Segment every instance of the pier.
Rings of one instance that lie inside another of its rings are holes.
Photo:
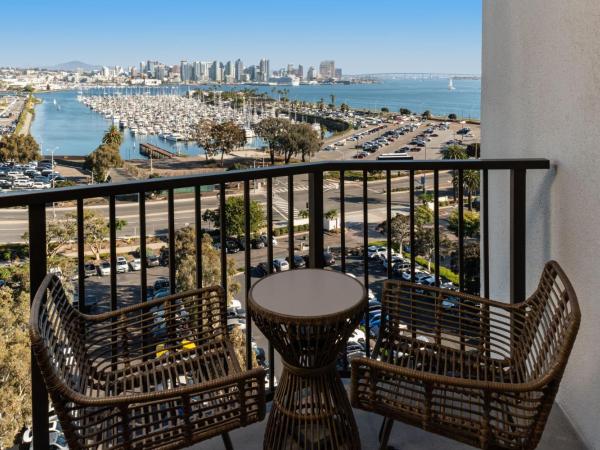
[[[177,156],[176,154],[166,150],[154,145],[146,143],[140,143],[139,148],[140,146],[140,154],[149,158],[160,159],[169,159]]]

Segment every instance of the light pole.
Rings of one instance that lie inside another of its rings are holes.
[[[52,176],[52,188],[56,187],[55,186],[55,182],[54,165],[54,152],[60,148],[58,146],[51,150],[51,158]],[[55,204],[53,201],[52,206],[53,214],[53,218],[54,222],[56,219]]]

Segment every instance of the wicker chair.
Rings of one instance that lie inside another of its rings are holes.
[[[385,416],[380,435],[380,448],[386,448],[394,420],[399,420],[480,448],[491,449],[534,449],[539,442],[547,420],[580,323],[580,312],[576,296],[568,279],[556,262],[548,262],[545,267],[536,291],[523,303],[511,305],[455,292],[396,281],[387,281],[384,286],[382,310],[382,324],[372,359],[358,358],[352,360],[351,404],[355,407]]]
[[[70,449],[176,449],[221,434],[227,448],[232,448],[227,431],[264,419],[265,414],[264,384],[266,375],[263,369],[242,370],[227,334],[225,297],[221,287],[212,287],[186,292],[97,315],[84,315],[72,307],[58,278],[47,274],[31,305],[30,332],[34,352]]]

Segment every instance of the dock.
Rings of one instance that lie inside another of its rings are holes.
[[[149,158],[160,159],[169,159],[177,156],[176,154],[161,148],[152,144],[144,143],[140,143],[140,154]]]

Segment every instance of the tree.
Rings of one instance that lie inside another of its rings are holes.
[[[112,125],[105,133],[102,139],[102,143],[108,145],[115,147],[117,150],[121,146],[122,140],[122,136],[119,130],[116,126]]]
[[[320,150],[322,142],[318,134],[309,124],[302,123],[300,124],[290,124],[284,132],[277,138],[276,147],[283,154],[285,163],[288,164],[292,156],[300,154],[304,163],[307,155],[313,155]]]
[[[466,153],[464,147],[457,145],[451,145],[446,147],[441,150],[442,159],[447,160],[464,160],[469,158]],[[453,198],[456,202],[457,192],[456,188],[457,184],[457,171],[453,169],[452,173],[453,179]]]
[[[410,235],[410,219],[409,215],[397,214],[391,218],[390,232],[392,242],[398,250],[401,250],[408,239]],[[378,228],[382,233],[387,234],[388,232],[387,221],[385,221],[380,224]]]
[[[121,167],[123,163],[118,149],[112,145],[102,144],[99,147],[87,156],[84,162],[84,168],[91,171],[95,179],[100,182],[106,182],[110,169]]]
[[[0,331],[0,445],[3,449],[12,447],[16,435],[23,427],[31,421],[31,384],[30,345],[28,332],[29,304],[28,294],[24,291],[11,293],[8,288],[0,288],[0,320],[2,320],[2,327]]]
[[[433,220],[433,213],[427,205],[423,204],[415,207],[415,225],[418,227],[422,227],[425,225],[431,224]]]
[[[479,243],[468,243],[464,248],[464,283],[465,291],[474,295],[479,295],[480,291],[480,247]]]
[[[349,111],[349,107],[346,103],[342,103],[340,106],[340,111],[344,113],[347,113]]]
[[[427,110],[422,113],[422,118],[425,120],[429,120],[431,117],[431,112],[428,110]]]
[[[466,170],[463,174],[463,182],[464,190],[467,194],[468,198],[468,206],[469,210],[472,210],[472,196],[478,192],[480,187],[480,172],[476,170]]]
[[[196,249],[195,245],[196,231],[192,226],[186,226],[176,231],[175,236],[176,287],[178,292],[197,288],[196,279]],[[202,249],[202,286],[220,285],[221,281],[221,256],[220,251],[213,246],[212,238],[208,234],[204,234],[201,241]],[[240,285],[234,278],[237,272],[235,262],[232,258],[227,258],[227,270],[228,302],[239,290]]]
[[[472,143],[467,145],[466,152],[468,156],[469,157],[476,158],[480,158],[481,154],[480,143]]]
[[[428,263],[428,271],[432,270],[430,266],[433,254],[435,247],[435,233],[433,229],[429,227],[418,227],[415,232],[415,246],[414,253],[422,256],[427,259]]]
[[[275,154],[281,151],[280,145],[282,144],[281,138],[286,135],[291,125],[290,121],[286,119],[268,117],[253,125],[253,129],[257,135],[264,139],[268,143],[271,161],[271,165],[275,165]]]
[[[221,152],[221,167],[223,167],[223,163],[224,155],[230,153],[236,148],[243,146],[246,141],[245,131],[233,121],[226,121],[226,122],[214,124],[212,127],[211,133],[215,148]]]
[[[382,107],[381,110],[381,112],[385,113],[389,113],[389,108],[387,107]]]
[[[457,120],[457,115],[453,113],[449,113],[451,114],[448,114],[448,119],[451,120]]]
[[[4,162],[11,161],[22,163],[41,159],[41,155],[39,146],[35,140],[31,135],[18,135],[14,133],[11,135],[5,135],[0,140],[0,161]]]
[[[336,98],[335,94],[330,94],[331,103],[332,107],[332,109],[335,109],[335,102]]]
[[[213,156],[216,150],[215,144],[213,138],[212,133],[213,121],[206,119],[199,122],[196,126],[194,132],[194,139],[198,146],[202,147],[205,152],[206,159]]]
[[[478,212],[474,211],[463,211],[463,235],[467,237],[476,237],[479,235],[480,225],[480,217]],[[458,236],[458,226],[459,218],[457,209],[453,210],[448,219],[448,229]]]
[[[399,111],[401,115],[410,115],[412,114],[411,110],[410,110],[406,108],[400,108]]]
[[[92,211],[84,211],[83,221],[84,229],[84,239],[87,246],[94,255],[96,261],[100,261],[100,255],[103,253],[109,237],[109,222],[103,217]],[[117,219],[115,223],[115,228],[120,231],[128,223],[122,219]],[[76,221],[77,217],[75,213],[70,213],[66,215],[67,219]]]
[[[319,111],[323,111],[324,109],[324,99],[322,98],[317,102],[317,106],[319,110]]]
[[[245,234],[244,201],[242,197],[230,197],[226,200],[225,207],[226,235],[239,237]],[[252,200],[250,203],[250,234],[256,234],[265,226],[265,215],[263,207],[259,202]],[[218,208],[209,213],[207,209],[203,215],[203,219],[214,223],[215,227],[220,228],[220,212]]]
[[[299,218],[303,219],[307,219],[309,216],[309,211],[305,209],[301,209],[303,210],[299,210],[298,215]]]

